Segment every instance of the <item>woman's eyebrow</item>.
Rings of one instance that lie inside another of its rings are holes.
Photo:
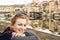
[[[22,25],[22,23],[21,23],[17,25]]]

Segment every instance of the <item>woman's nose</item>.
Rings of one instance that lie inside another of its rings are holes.
[[[26,28],[23,24],[22,27],[22,28]]]

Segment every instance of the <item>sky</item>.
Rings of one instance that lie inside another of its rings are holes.
[[[0,5],[9,5],[20,4],[27,4],[32,2],[32,0],[0,0]],[[41,2],[45,0],[40,0],[39,0]],[[49,0],[46,0],[47,1]]]

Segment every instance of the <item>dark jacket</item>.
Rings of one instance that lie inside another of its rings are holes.
[[[26,37],[20,37],[22,36],[18,37],[13,37],[12,39],[12,32],[15,32],[12,30],[10,30],[9,26],[2,34],[0,37],[0,40],[40,40],[36,35],[35,33],[31,31],[29,32],[25,32]]]

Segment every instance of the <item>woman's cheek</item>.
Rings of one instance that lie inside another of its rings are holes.
[[[22,26],[17,26],[17,28],[22,28]]]

